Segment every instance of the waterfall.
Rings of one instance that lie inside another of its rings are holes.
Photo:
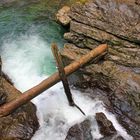
[[[106,116],[113,124],[119,135],[121,135],[124,139],[128,140],[132,140],[132,137],[127,134],[127,133],[120,125],[117,121],[114,115],[108,112],[105,108],[103,102],[97,99],[93,100],[83,94],[79,91],[75,90],[72,90],[73,97],[77,105],[85,112],[86,116],[83,116],[77,108],[69,106],[66,96],[65,96],[62,84],[60,82],[35,98],[31,101],[37,106],[37,115],[39,120],[40,126],[39,130],[35,134],[31,140],[64,140],[70,127],[77,123],[79,123],[88,118],[91,120],[92,126],[91,128],[92,132],[93,140],[98,139],[104,137],[100,133],[98,127],[95,117],[96,112],[103,112]],[[3,70],[12,80],[17,88],[22,92],[26,91],[40,82],[47,77],[56,70],[55,65],[50,49],[50,44],[48,43],[42,38],[37,34],[33,34],[29,35],[22,35],[18,37],[14,40],[5,40],[1,48],[1,52],[0,53],[2,57],[3,63]]]

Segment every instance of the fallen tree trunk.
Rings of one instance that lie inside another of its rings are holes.
[[[51,76],[44,80],[39,84],[25,92],[20,96],[18,97],[14,100],[0,107],[0,117],[1,117],[5,116],[9,114],[16,109],[29,101],[41,93],[54,85],[61,80],[58,71]],[[101,45],[98,46],[98,47],[91,51],[87,54],[80,58],[80,59],[65,67],[65,72],[66,76],[70,75],[71,74],[88,62],[92,60],[94,58],[98,56],[107,50],[108,46],[105,44]]]
[[[56,60],[57,68],[58,66],[59,75],[63,84],[64,90],[68,100],[69,104],[69,105],[74,107],[75,106],[84,116],[85,114],[79,106],[75,104],[74,100],[73,99],[72,94],[70,90],[69,84],[67,78],[65,74],[65,72],[63,64],[61,57],[61,55],[56,44],[52,44],[52,46],[51,46],[53,54]]]
[[[65,92],[66,95],[70,106],[74,106],[74,102],[70,89],[68,81],[64,70],[63,64],[60,53],[56,44],[52,44],[52,46],[51,46],[53,54],[55,58],[57,67],[59,72],[59,75],[63,84],[63,85]]]

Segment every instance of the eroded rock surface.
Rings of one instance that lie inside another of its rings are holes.
[[[95,118],[99,127],[99,129],[102,135],[101,134],[101,138],[96,138],[92,135],[94,130],[93,125],[96,125],[95,121],[93,124],[93,120],[87,119],[84,121],[78,124],[76,124],[70,128],[67,134],[67,136],[65,140],[91,140],[95,139],[100,140],[98,139],[103,140],[112,140],[110,139],[117,140],[125,140],[120,136],[118,135],[116,130],[115,129],[113,125],[106,117],[103,113],[96,113],[96,114]]]
[[[109,121],[103,113],[96,113],[96,119],[100,129],[101,134],[102,134],[106,136],[110,136],[115,134],[116,132],[116,131],[114,127],[110,121]]]
[[[108,109],[115,114],[118,120],[127,131],[131,135],[137,140],[140,140],[140,6],[137,1],[133,0],[99,0],[91,0],[84,4],[79,4],[72,6],[69,15],[71,19],[70,26],[70,32],[64,34],[64,38],[71,44],[66,44],[62,52],[62,55],[64,59],[66,64],[70,63],[75,60],[79,58],[98,45],[102,43],[107,43],[109,47],[107,55],[99,61],[93,61],[88,64],[84,67],[79,70],[80,80],[78,82],[79,85],[80,81],[83,86],[86,82],[86,87],[92,88],[93,90],[98,89],[104,92],[110,103],[107,104]],[[96,94],[94,92],[89,94]]]
[[[70,32],[65,34],[64,37],[69,41],[80,47],[94,48],[96,46],[101,43],[108,43],[110,46],[109,51],[109,55],[108,59],[115,62],[123,65],[130,66],[139,67],[140,65],[140,57],[139,59],[140,53],[139,49],[140,41],[140,19],[140,7],[137,5],[133,3],[126,0],[125,2],[121,2],[117,0],[110,1],[108,0],[102,1],[104,0],[98,1],[95,0],[85,4],[84,6],[80,4],[71,8],[70,16],[72,20],[70,24]]]
[[[30,102],[29,102],[15,111],[9,115],[5,117],[0,117],[0,140],[30,140],[33,135],[38,128],[39,126],[38,120],[36,114],[36,107]],[[20,91],[19,91],[1,75],[0,76],[0,106],[1,106],[6,103],[17,98],[17,97],[21,95]]]
[[[67,136],[65,140],[92,140],[93,139],[91,133],[91,122],[88,120],[83,121],[82,123],[78,124],[75,125],[70,128],[68,132]]]

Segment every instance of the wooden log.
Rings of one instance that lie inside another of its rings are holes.
[[[41,93],[54,85],[58,82],[60,81],[60,77],[58,71],[51,76],[44,80],[39,84],[28,90],[14,100],[1,106],[0,109],[0,117],[5,116],[9,114],[19,107],[26,103]],[[64,68],[66,76],[70,75],[71,74],[81,67],[85,64],[92,60],[94,58],[98,56],[107,50],[108,46],[105,44],[101,44],[103,45],[100,45],[96,48],[85,55],[78,60],[69,65]]]
[[[66,95],[69,103],[69,105],[74,107],[75,106],[84,116],[85,114],[79,106],[75,104],[74,100],[73,99],[71,91],[69,85],[67,78],[65,74],[65,72],[63,64],[61,57],[61,55],[56,44],[52,44],[52,46],[51,46],[53,54],[56,60],[57,67],[59,72],[59,75],[63,84],[63,85],[65,92]]]
[[[61,56],[56,44],[52,44],[52,46],[51,46],[53,54],[56,60],[56,64],[59,72],[59,75],[61,79],[65,92],[66,95],[69,102],[70,107],[71,106],[74,106],[74,102],[72,96],[69,86],[66,75],[65,76],[65,71],[63,65],[63,63],[61,59]]]

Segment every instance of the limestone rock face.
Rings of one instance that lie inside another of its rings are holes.
[[[109,47],[107,55],[99,61],[93,61],[83,67],[79,71],[81,80],[77,81],[79,85],[80,81],[83,86],[85,82],[87,87],[93,89],[93,91],[96,89],[102,90],[106,95],[110,103],[106,104],[108,109],[115,114],[118,120],[127,131],[131,135],[137,140],[140,140],[140,6],[137,1],[133,0],[91,0],[83,4],[79,4],[72,6],[69,15],[71,19],[70,26],[70,32],[64,34],[64,37],[70,44],[65,45],[64,49],[62,51],[62,55],[66,64],[70,63],[75,60],[79,58],[98,45],[102,43],[107,43]],[[90,95],[92,97],[95,92]],[[104,103],[106,101],[103,99]]]

